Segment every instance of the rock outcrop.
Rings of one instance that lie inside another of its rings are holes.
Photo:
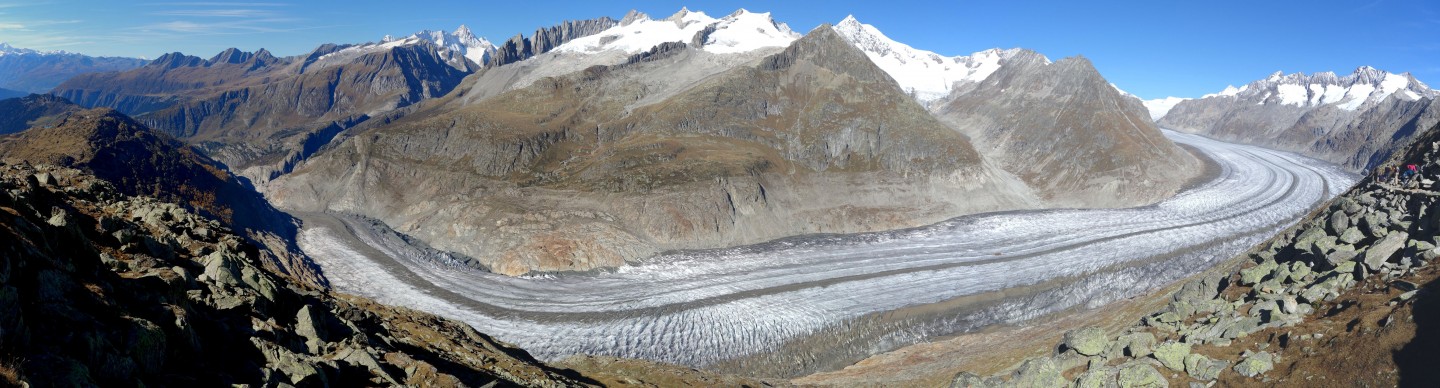
[[[528,38],[518,34],[497,47],[486,65],[496,67],[524,60],[550,51],[559,46],[576,38],[592,35],[619,24],[608,16],[595,19],[566,21],[558,25],[545,28],[539,28]]]
[[[277,210],[249,186],[212,160],[162,133],[154,132],[126,116],[110,109],[85,110],[53,97],[36,96],[21,103],[34,108],[25,112],[28,118],[55,111],[62,113],[30,119],[44,123],[28,130],[0,138],[0,159],[13,163],[44,163],[82,169],[113,183],[125,194],[149,196],[184,205],[190,210],[217,219],[239,230],[241,235],[267,246],[264,261],[268,268],[314,285],[325,285],[325,279],[293,243],[298,225],[293,218]]]
[[[363,385],[454,386],[467,385],[578,386],[596,384],[576,373],[545,366],[524,353],[461,324],[412,310],[378,305],[368,301],[297,285],[264,270],[258,253],[265,248],[251,244],[220,222],[150,197],[126,195],[109,183],[78,170],[40,165],[0,165],[0,262],[0,337],[0,384],[38,386],[209,386],[239,384],[271,386],[350,386]]]

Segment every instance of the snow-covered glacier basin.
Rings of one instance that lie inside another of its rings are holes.
[[[667,254],[611,271],[513,278],[444,265],[393,236],[361,226],[355,218],[307,213],[299,245],[319,263],[337,290],[467,321],[479,330],[515,344],[546,360],[574,354],[597,354],[649,359],[695,366],[753,367],[789,375],[839,367],[873,353],[999,323],[1015,323],[1078,306],[1093,307],[1146,292],[1216,264],[1281,230],[1320,203],[1347,189],[1356,177],[1328,163],[1287,153],[1166,131],[1172,140],[1198,149],[1219,164],[1219,176],[1156,205],[1124,209],[1026,211],[967,216],[921,228],[875,233],[797,237],[753,246]]]

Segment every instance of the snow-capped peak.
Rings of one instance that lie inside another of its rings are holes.
[[[862,23],[851,14],[835,25],[834,29],[838,34],[863,52],[877,65],[891,76],[905,91],[913,93],[920,102],[928,102],[947,96],[957,83],[981,82],[1001,67],[1001,61],[1015,55],[1020,49],[1003,50],[991,49],[975,53],[969,56],[945,57],[930,51],[920,50],[890,39],[873,26]]]
[[[708,32],[702,36],[701,49],[716,53],[731,53],[746,52],[765,47],[784,47],[800,37],[785,24],[774,22],[769,13],[755,13],[742,9],[720,19],[713,18],[702,12],[683,8],[676,13],[662,20],[654,20],[642,13],[631,11],[621,24],[596,34],[575,39],[556,48],[555,51],[579,53],[596,53],[608,51],[618,51],[630,54],[648,50],[662,43],[671,42],[691,43],[701,32]]]
[[[19,48],[0,41],[0,56],[9,55],[59,55],[72,54],[68,52],[58,50],[52,51],[42,51],[24,48]]]
[[[1161,99],[1144,100],[1143,103],[1147,109],[1152,120],[1158,120],[1166,115],[1172,109],[1181,102],[1189,100],[1191,98],[1171,97],[1159,98]]]
[[[1368,66],[1360,66],[1350,75],[1340,77],[1331,72],[1323,72],[1307,75],[1302,73],[1286,74],[1278,71],[1263,79],[1238,88],[1230,86],[1220,93],[1204,95],[1205,98],[1223,96],[1252,100],[1257,104],[1275,104],[1309,108],[1330,105],[1346,110],[1355,111],[1370,102],[1383,100],[1393,95],[1406,100],[1440,97],[1440,92],[1431,89],[1407,73],[1391,73]]]

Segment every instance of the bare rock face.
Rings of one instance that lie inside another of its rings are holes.
[[[1117,92],[1083,57],[1069,58],[1052,63],[1038,53],[1023,50],[1002,62],[1000,69],[981,82],[960,87],[934,108],[936,114],[975,141],[977,147],[1006,170],[1017,175],[1051,203],[1062,206],[1131,206],[1153,202],[1173,194],[1200,168],[1198,160],[1165,138],[1153,124],[1140,101]]]
[[[496,48],[496,52],[489,60],[488,66],[497,67],[516,62],[546,53],[559,46],[574,39],[595,34],[618,24],[618,22],[608,17],[602,17],[595,19],[573,21],[566,21],[558,25],[546,28],[539,28],[528,38],[518,34]]]
[[[1224,92],[1180,103],[1158,122],[1160,126],[1186,132],[1202,134],[1225,140],[1253,144],[1295,152],[1340,164],[1355,170],[1374,168],[1424,130],[1440,121],[1440,94],[1407,74],[1394,74],[1362,66],[1351,75],[1340,77],[1328,72],[1310,75],[1277,73],[1239,88],[1230,88]]]
[[[444,105],[353,136],[264,188],[282,206],[302,210],[345,211],[375,218],[436,248],[476,258],[497,273],[516,274],[539,270],[581,270],[613,266],[667,249],[715,247],[757,242],[803,233],[864,231],[916,226],[974,212],[1035,206],[1024,185],[986,163],[965,138],[935,119],[862,54],[825,25],[777,54],[676,87],[655,84],[709,58],[706,53],[674,43],[612,66],[595,66],[566,76],[545,78],[525,87],[458,108]]]

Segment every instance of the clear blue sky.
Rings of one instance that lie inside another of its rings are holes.
[[[250,51],[264,47],[279,55],[300,55],[323,43],[354,43],[374,41],[387,34],[406,35],[422,29],[453,29],[462,23],[494,42],[568,19],[619,16],[634,8],[660,19],[685,6],[719,17],[741,8],[772,14],[801,33],[823,23],[836,23],[850,13],[899,41],[946,55],[962,55],[994,47],[1034,49],[1054,59],[1083,54],[1113,83],[1146,99],[1170,96],[1194,97],[1264,77],[1275,71],[1311,73],[1330,70],[1345,75],[1362,65],[1415,74],[1420,80],[1440,84],[1440,2],[1433,0],[1286,1],[1177,1],[1115,2],[1100,6],[1084,1],[828,1],[822,2],[656,1],[615,2],[526,0],[520,1],[357,1],[155,2],[0,0],[0,41],[20,47],[104,55],[154,58],[173,50],[207,58],[232,45]]]

